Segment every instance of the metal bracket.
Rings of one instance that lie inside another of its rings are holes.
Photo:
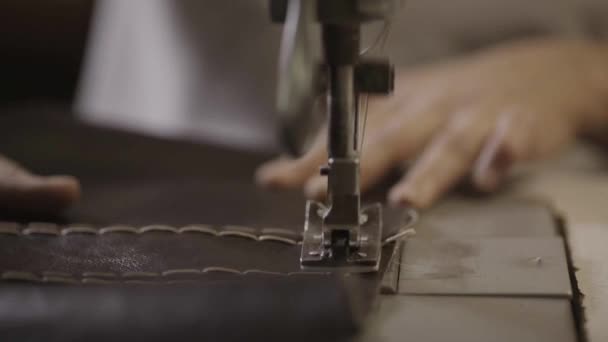
[[[301,256],[301,268],[307,270],[324,271],[328,270],[355,273],[374,272],[379,269],[382,247],[382,209],[380,204],[376,204],[365,207],[361,211],[358,237],[352,253],[350,253],[343,258],[335,257],[332,252],[330,244],[327,240],[332,229],[324,224],[323,219],[328,208],[320,202],[308,201],[306,208],[306,217]]]

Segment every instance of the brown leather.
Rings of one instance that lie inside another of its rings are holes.
[[[255,336],[267,339],[337,339],[352,335],[361,322],[357,318],[368,311],[378,290],[382,273],[349,276],[301,272],[299,265],[300,241],[304,217],[304,199],[297,193],[277,193],[262,191],[251,184],[252,170],[265,156],[213,147],[162,141],[88,127],[52,115],[35,117],[39,125],[30,125],[28,114],[0,118],[0,144],[8,155],[40,171],[71,171],[83,180],[85,197],[65,218],[46,219],[48,223],[32,223],[32,218],[19,218],[21,223],[0,223],[0,270],[6,292],[0,294],[0,328],[15,338],[50,336],[90,341],[105,338],[161,340],[167,338],[204,338],[234,340]],[[404,213],[398,210],[385,210],[385,236],[394,233],[404,222]],[[394,251],[391,244],[383,250],[383,271]],[[103,309],[104,298],[114,298],[118,306],[115,310]],[[93,310],[92,303],[101,307],[97,315],[83,316],[82,311]],[[144,326],[137,330],[127,329],[124,320]],[[246,330],[234,334],[235,317]],[[70,328],[70,320],[89,327],[85,329]],[[314,328],[329,326],[337,328],[332,333]],[[214,312],[214,319],[201,318],[208,312]],[[164,323],[155,318],[167,312]],[[244,312],[250,313],[251,317],[241,317]],[[16,218],[2,217],[5,222]]]
[[[263,225],[257,221],[258,228],[239,226],[219,226],[196,224],[181,226],[153,225],[143,226],[130,226],[119,224],[104,226],[81,224],[58,225],[50,223],[35,223],[19,224],[8,222],[0,223],[0,272],[4,280],[24,280],[65,283],[87,283],[161,282],[165,283],[177,280],[192,280],[203,281],[230,278],[238,275],[245,279],[250,275],[324,277],[323,273],[308,273],[301,270],[299,263],[301,232],[295,225],[293,229],[278,228],[274,225]],[[396,223],[397,217],[389,218],[387,214],[386,234],[390,234],[394,227],[401,227]],[[389,245],[384,256],[388,260],[392,249]]]

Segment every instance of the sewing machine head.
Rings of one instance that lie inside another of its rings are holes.
[[[315,127],[315,106],[320,98],[325,100],[328,138],[328,164],[320,170],[328,179],[328,195],[326,204],[308,202],[301,261],[304,268],[332,268],[339,267],[349,271],[362,272],[378,270],[382,241],[382,217],[380,204],[362,209],[359,182],[359,161],[362,142],[362,124],[360,108],[360,94],[389,94],[393,91],[394,71],[386,60],[368,61],[363,58],[360,44],[361,27],[364,23],[375,20],[386,20],[396,9],[400,0],[271,0],[271,13],[273,20],[285,23],[281,48],[277,102],[283,141],[292,151],[297,151],[310,136]]]

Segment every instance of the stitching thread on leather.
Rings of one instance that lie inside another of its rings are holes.
[[[153,232],[168,232],[174,234],[199,233],[219,237],[238,237],[250,239],[256,241],[273,241],[280,242],[290,245],[300,245],[302,235],[291,231],[278,228],[268,228],[257,230],[253,228],[240,226],[224,226],[218,230],[209,225],[190,225],[179,228],[163,225],[151,225],[138,228],[130,226],[115,225],[97,229],[84,225],[72,225],[61,228],[55,224],[39,223],[32,223],[20,231],[19,224],[15,223],[0,222],[0,235],[28,236],[37,235],[64,236],[74,234],[103,235],[119,233],[142,234]],[[33,272],[21,271],[4,271],[0,273],[0,279],[8,281],[24,281],[42,283],[56,283],[77,285],[84,284],[165,284],[196,283],[197,279],[172,279],[176,276],[198,276],[211,273],[220,273],[244,276],[251,275],[294,276],[331,275],[331,272],[295,272],[285,273],[253,269],[242,271],[232,268],[217,266],[212,266],[201,269],[171,269],[160,272],[147,272],[143,271],[118,273],[87,271],[78,276],[64,272],[44,271],[39,275]],[[407,223],[393,235],[384,239],[383,245],[401,241],[415,235],[415,229],[408,228],[417,222],[418,214],[412,209]],[[295,238],[284,237],[279,234],[289,235]],[[262,232],[258,236],[255,232]]]
[[[301,271],[285,273],[253,269],[242,271],[232,268],[212,266],[201,269],[172,269],[159,272],[126,272],[122,273],[102,272],[84,272],[78,276],[69,273],[50,271],[44,271],[39,274],[33,272],[21,271],[5,271],[1,273],[0,279],[7,281],[23,281],[39,283],[50,283],[71,284],[75,285],[84,284],[166,284],[189,283],[196,283],[198,279],[184,279],[174,278],[177,276],[200,276],[206,274],[217,273],[230,274],[238,276],[258,275],[281,276],[287,277],[298,276],[330,276],[331,272],[305,272]]]
[[[89,235],[128,234],[142,235],[148,233],[155,233],[162,232],[174,234],[185,234],[194,233],[208,235],[218,237],[233,237],[249,239],[254,241],[261,242],[267,241],[274,242],[278,242],[290,245],[297,245],[301,244],[302,234],[288,230],[277,228],[265,228],[260,230],[248,227],[227,225],[218,228],[208,225],[190,225],[179,228],[165,225],[151,225],[138,227],[123,225],[116,225],[104,227],[98,229],[85,225],[71,225],[64,227],[59,227],[58,225],[45,223],[30,223],[21,230],[18,223],[8,223],[0,222],[0,235],[27,236],[45,235],[57,237],[80,234]]]
[[[124,225],[113,225],[97,229],[85,224],[75,224],[60,228],[57,224],[32,222],[22,229],[18,223],[9,222],[0,222],[0,235],[29,236],[41,235],[56,236],[55,237],[79,234],[90,235],[103,235],[124,233],[141,235],[154,232],[162,232],[176,234],[198,233],[218,237],[237,237],[244,238],[259,242],[269,241],[278,242],[290,245],[301,245],[303,234],[279,228],[264,228],[260,230],[250,227],[231,225],[225,225],[217,229],[210,225],[201,224],[184,226],[180,228],[166,225],[150,225],[139,227]],[[416,210],[408,209],[409,217],[407,223],[396,233],[383,241],[383,245],[398,241],[415,235],[415,230],[409,228],[418,221],[418,215]]]

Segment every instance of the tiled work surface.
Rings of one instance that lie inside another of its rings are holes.
[[[360,341],[390,342],[413,341],[433,342],[438,341],[461,342],[538,342],[542,341],[561,342],[574,342],[576,338],[570,304],[567,299],[556,299],[521,297],[515,298],[493,297],[439,296],[385,296],[381,302],[376,318]]]
[[[532,238],[486,238],[436,239],[414,238],[407,241],[403,249],[400,273],[399,293],[417,295],[480,295],[562,297],[568,298],[572,295],[563,240],[558,237]]]
[[[375,318],[362,341],[401,341],[405,338],[414,341],[524,341],[542,341],[575,342],[578,338],[572,306],[572,293],[567,263],[564,241],[558,233],[555,219],[551,210],[540,202],[521,199],[467,200],[460,198],[452,198],[424,215],[417,227],[417,236],[403,243],[397,295],[383,296]],[[488,214],[501,218],[492,221]]]
[[[454,198],[442,203],[424,216],[418,227],[418,238],[433,238],[439,236],[460,239],[464,238],[511,237],[534,239],[556,234],[549,211],[537,210],[544,203],[550,203],[566,223],[568,244],[571,250],[579,288],[583,294],[582,301],[585,316],[584,329],[588,341],[604,342],[608,340],[608,329],[605,323],[608,312],[608,250],[605,246],[608,239],[608,162],[607,152],[579,144],[550,162],[519,170],[520,176],[503,193],[481,201],[462,198]],[[426,296],[404,296],[400,297],[385,297],[368,340],[378,341],[400,341],[405,336],[418,337],[422,340],[433,341],[438,339],[428,334],[439,330],[439,336],[448,337],[450,341],[499,341],[505,335],[505,341],[569,341],[575,340],[570,305],[567,299],[546,298],[530,300],[530,298],[447,297],[436,299]],[[496,315],[505,309],[505,305],[522,309],[517,317]],[[510,200],[514,197],[531,199],[537,204],[518,209],[519,204]],[[538,320],[543,312],[550,321],[544,323]],[[521,221],[524,217],[536,224],[525,224]],[[529,211],[524,215],[517,215],[507,207],[522,213]],[[429,324],[435,326],[436,330],[423,328]],[[523,254],[534,254],[537,249],[531,249]],[[504,202],[502,207],[491,203]],[[475,212],[484,214],[471,217]],[[433,310],[438,304],[441,310]],[[531,319],[529,313],[536,313]],[[393,331],[386,336],[385,331]]]
[[[473,199],[462,196],[452,196],[451,198],[438,204],[427,213],[423,213],[417,226],[417,238],[482,238],[487,237],[496,238],[541,237],[558,236],[554,222],[555,218],[552,212],[547,209],[547,201],[527,199],[523,204],[521,198],[488,197]]]
[[[540,166],[512,186],[509,192],[518,196],[544,198],[551,202],[565,220],[568,228],[568,239],[572,254],[574,266],[578,269],[576,273],[580,289],[584,295],[583,300],[587,321],[585,326],[590,342],[608,342],[608,326],[605,321],[608,316],[608,249],[606,245],[608,238],[608,151],[580,145],[574,147],[561,156]]]

